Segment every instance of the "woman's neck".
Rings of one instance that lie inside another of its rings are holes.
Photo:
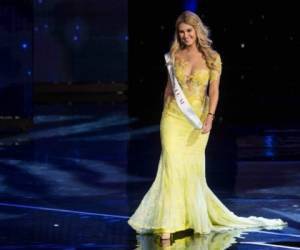
[[[198,52],[198,48],[197,48],[196,44],[191,44],[193,45],[187,46],[183,49],[188,53],[188,54]]]

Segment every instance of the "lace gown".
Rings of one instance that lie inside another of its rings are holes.
[[[259,217],[239,217],[232,212],[218,199],[207,185],[205,175],[205,150],[209,137],[209,133],[203,134],[199,130],[195,129],[183,114],[178,107],[174,97],[170,97],[166,102],[162,114],[160,128],[161,141],[162,149],[159,161],[157,173],[154,181],[134,213],[128,220],[129,225],[137,232],[141,234],[148,233],[161,233],[165,232],[172,233],[178,231],[189,229],[193,229],[195,233],[206,234],[212,231],[220,231],[232,229],[239,229],[255,227],[261,227],[280,226],[285,224],[281,219],[270,219]],[[209,82],[218,79],[221,73],[221,60],[219,55],[216,60],[219,69],[213,70],[206,68],[200,69],[194,72],[189,76],[185,75],[186,62],[178,60],[175,63],[175,74],[182,89],[193,109],[203,123],[208,111],[208,104],[207,89]]]

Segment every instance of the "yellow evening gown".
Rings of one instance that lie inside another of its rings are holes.
[[[280,226],[286,224],[280,219],[269,219],[261,217],[239,217],[232,212],[218,199],[207,185],[205,174],[205,150],[209,137],[209,133],[203,134],[199,130],[194,128],[178,107],[175,99],[172,97],[165,103],[160,124],[160,132],[162,149],[159,161],[157,173],[155,179],[150,188],[143,198],[133,215],[129,218],[128,223],[136,232],[141,234],[166,232],[171,233],[178,231],[189,229],[193,229],[195,233],[207,234],[213,231],[217,232],[232,229],[238,229],[276,226]],[[185,67],[187,62],[180,60],[175,60],[175,73],[181,87],[191,106],[203,123],[208,113],[208,104],[207,89],[209,82],[219,78],[222,65],[219,55],[216,60],[217,70],[211,70],[207,68],[200,69],[194,72],[189,76],[185,76]]]

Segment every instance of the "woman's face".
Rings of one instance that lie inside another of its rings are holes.
[[[190,46],[197,42],[196,41],[197,38],[195,30],[192,26],[185,23],[180,23],[178,27],[178,31],[179,37],[181,41],[181,45],[182,44],[185,46]]]

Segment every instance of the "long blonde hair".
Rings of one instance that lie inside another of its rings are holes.
[[[177,51],[183,48],[183,43],[182,45],[179,36],[178,30],[180,23],[184,23],[192,26],[195,30],[197,38],[196,41],[196,45],[199,51],[203,53],[206,61],[207,67],[212,70],[214,69],[219,70],[215,63],[216,59],[219,55],[212,47],[212,41],[209,37],[210,33],[209,27],[205,26],[198,15],[190,11],[185,11],[177,18],[175,26],[175,33],[173,42],[170,49],[171,58],[175,61],[175,55]]]

